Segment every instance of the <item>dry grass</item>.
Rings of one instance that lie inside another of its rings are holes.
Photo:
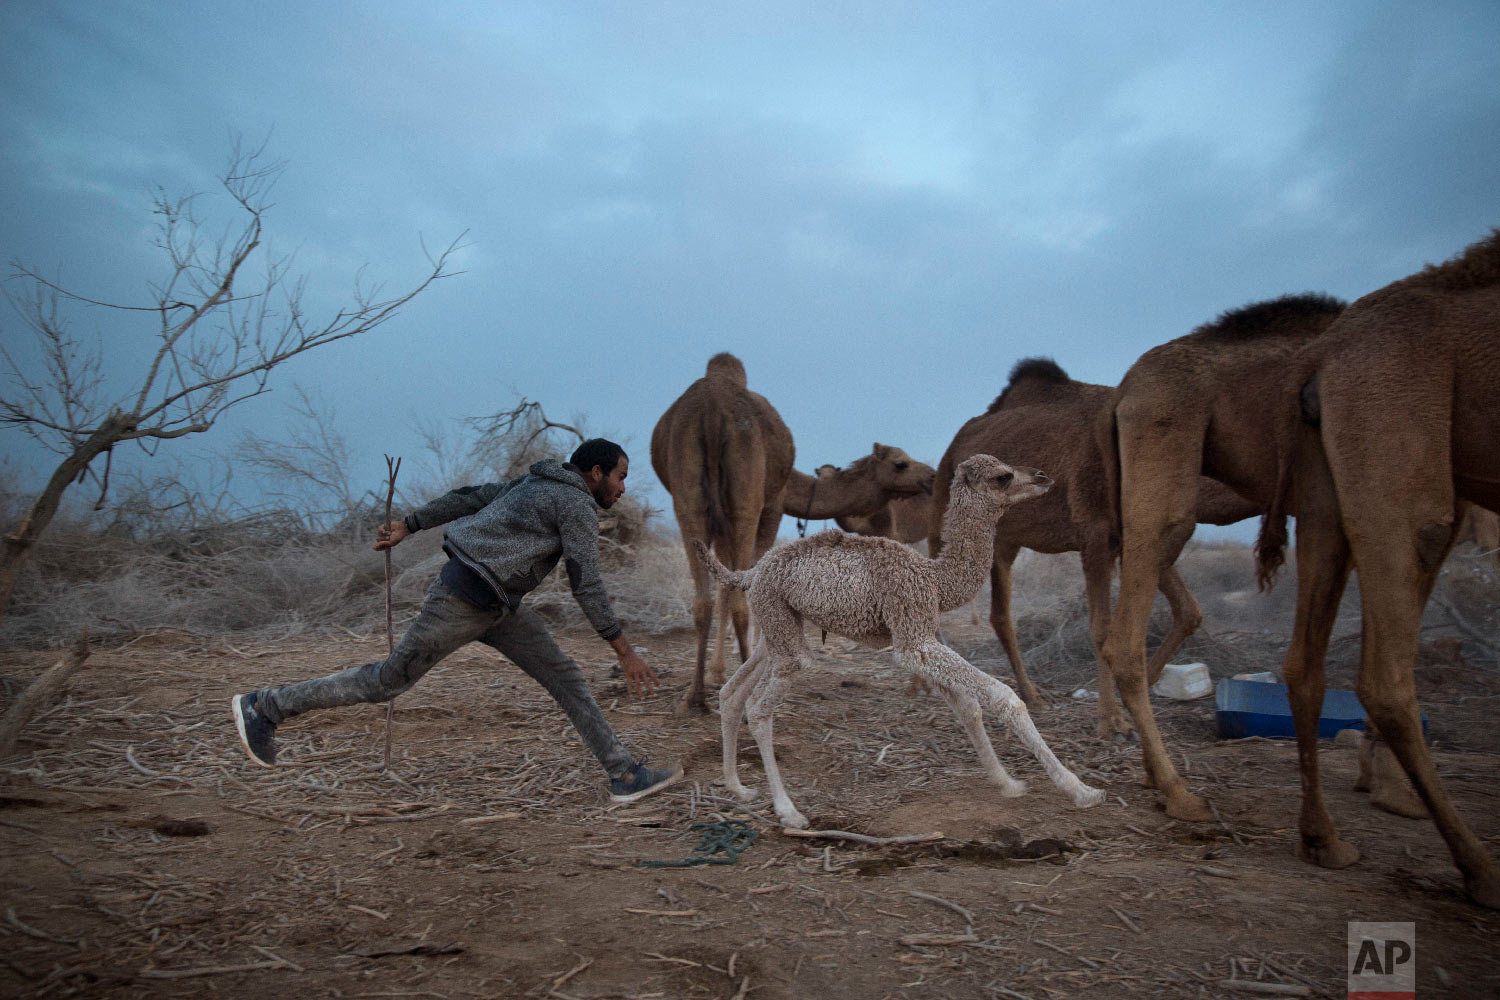
[[[369,549],[369,534],[346,528],[327,534],[308,533],[293,517],[262,513],[136,541],[118,532],[88,529],[81,520],[61,521],[40,542],[9,614],[0,627],[0,643],[13,648],[57,647],[72,641],[82,627],[104,645],[165,630],[274,640],[310,634],[368,634],[383,627],[383,558]],[[1255,592],[1252,552],[1237,543],[1189,544],[1178,565],[1204,609],[1204,625],[1175,658],[1205,661],[1215,677],[1265,667],[1265,658],[1284,650],[1295,607],[1295,565],[1289,564],[1270,593]],[[692,583],[678,533],[658,511],[627,498],[605,517],[600,556],[617,614],[633,635],[658,635],[691,626]],[[1092,685],[1096,667],[1078,559],[1074,554],[1044,555],[1027,551],[1016,561],[1012,612],[1027,663],[1045,663],[1058,681],[1075,687]],[[1500,589],[1500,567],[1465,543],[1450,558],[1428,611],[1427,630],[1457,637],[1471,661],[1495,666],[1500,630],[1492,596]],[[417,534],[393,553],[397,627],[414,616],[443,559],[440,531]],[[583,626],[584,620],[559,571],[530,596],[530,604],[560,627]],[[1336,656],[1354,652],[1360,620],[1356,577],[1345,596],[1332,644]],[[985,669],[1005,677],[1010,668],[993,639],[984,637],[958,650]],[[1165,635],[1171,618],[1159,595],[1148,638],[1154,643]],[[988,588],[977,601],[982,616],[987,616]]]

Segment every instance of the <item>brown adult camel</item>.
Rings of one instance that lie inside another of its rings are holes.
[[[894,499],[871,514],[839,516],[834,519],[838,527],[847,532],[870,537],[884,537],[912,546],[928,539],[932,514],[932,494],[928,493]]]
[[[1455,538],[1464,502],[1500,510],[1500,229],[1455,257],[1369,294],[1350,305],[1321,339],[1302,351],[1284,409],[1315,443],[1285,457],[1278,495],[1263,528],[1262,567],[1270,571],[1279,559],[1286,512],[1297,516],[1298,619],[1284,667],[1297,730],[1303,800],[1299,824],[1302,856],[1325,867],[1342,868],[1359,860],[1359,850],[1341,839],[1322,799],[1318,771],[1316,727],[1325,685],[1323,660],[1335,610],[1351,567],[1358,571],[1362,606],[1362,640],[1357,693],[1379,734],[1399,761],[1448,845],[1471,900],[1500,909],[1500,869],[1454,807],[1424,744],[1413,677],[1421,617],[1442,563]],[[1309,502],[1304,458],[1311,451],[1326,458],[1327,481]]]
[[[783,497],[784,513],[802,520],[818,520],[868,517],[905,498],[928,500],[932,494],[935,469],[913,459],[902,449],[876,442],[871,453],[842,468],[830,465],[819,466],[815,477],[792,470]]]
[[[991,574],[991,624],[1015,674],[1018,691],[1034,711],[1044,704],[1022,661],[1010,610],[1013,562],[1023,547],[1047,554],[1079,551],[1084,573],[1091,632],[1098,660],[1099,700],[1098,729],[1102,738],[1129,731],[1115,699],[1110,672],[1098,650],[1108,628],[1110,580],[1118,550],[1102,457],[1095,436],[1095,424],[1109,404],[1110,387],[1074,381],[1050,358],[1028,358],[1014,365],[1007,386],[986,412],[964,424],[940,461],[929,537],[941,539],[947,485],[957,465],[972,454],[987,453],[1003,457],[1006,462],[1043,468],[1056,484],[1048,494],[1018,507],[998,523]],[[1201,623],[1201,608],[1170,563],[1161,571],[1159,584],[1171,607],[1173,624],[1153,658],[1150,669],[1153,682],[1178,647]],[[1213,480],[1201,482],[1195,519],[1200,523],[1229,524],[1260,511]],[[928,543],[934,553],[941,550],[941,541]]]
[[[708,640],[715,616],[715,594],[706,568],[693,554],[694,540],[706,542],[726,565],[739,570],[749,568],[772,546],[782,517],[784,489],[796,458],[793,437],[774,407],[761,395],[749,390],[743,363],[730,353],[718,353],[707,362],[706,373],[673,402],[653,429],[650,451],[653,470],[671,497],[694,582],[693,620],[698,635],[694,678],[680,706],[684,710],[708,711],[704,687]],[[742,593],[724,591],[725,601],[718,611],[720,628],[709,675],[716,684],[724,680],[725,616],[732,617],[742,660],[748,655],[748,605]]]
[[[1299,349],[1324,333],[1346,304],[1322,295],[1297,295],[1253,304],[1227,313],[1191,333],[1149,350],[1131,366],[1100,417],[1097,436],[1121,529],[1120,593],[1103,642],[1103,655],[1140,736],[1146,781],[1164,794],[1168,814],[1176,819],[1205,820],[1213,817],[1207,802],[1189,791],[1169,759],[1149,703],[1145,637],[1159,574],[1172,565],[1194,530],[1204,475],[1226,485],[1261,511],[1269,507],[1275,494],[1280,456],[1289,446],[1273,408],[1288,381],[1288,364]]]

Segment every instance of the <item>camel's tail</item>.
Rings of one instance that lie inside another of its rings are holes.
[[[722,564],[702,541],[694,539],[694,547],[698,557],[708,569],[711,577],[720,585],[734,590],[745,591],[750,589],[756,574],[756,567],[741,571],[732,570]]]
[[[1095,444],[1101,460],[1102,476],[1110,522],[1109,527],[1110,550],[1114,551],[1119,547],[1123,529],[1123,517],[1121,507],[1121,475],[1117,420],[1115,414],[1114,395],[1095,423],[1094,432]]]
[[[1260,591],[1270,590],[1285,559],[1285,548],[1288,541],[1287,520],[1293,482],[1293,470],[1298,450],[1298,424],[1304,422],[1316,427],[1319,422],[1316,381],[1294,378],[1290,381],[1298,386],[1297,399],[1285,401],[1275,409],[1279,423],[1275,430],[1277,469],[1275,483],[1269,504],[1263,514],[1255,548],[1257,584]]]
[[[729,497],[734,485],[729,480],[730,465],[725,460],[729,445],[727,423],[721,414],[714,413],[705,417],[699,438],[702,450],[700,458],[700,492],[705,504],[704,513],[709,542],[714,546],[732,546],[733,533],[729,519]]]

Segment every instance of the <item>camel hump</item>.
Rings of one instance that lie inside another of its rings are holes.
[[[1014,401],[1013,392],[1028,383],[1044,390],[1049,387],[1068,385],[1071,380],[1065,371],[1051,358],[1038,356],[1023,359],[1017,362],[1011,370],[1006,388],[992,403],[986,412],[993,413],[1001,409],[1009,401]]]
[[[1457,255],[1440,264],[1427,266],[1419,272],[1388,287],[1427,288],[1445,292],[1463,292],[1492,287],[1500,283],[1500,229],[1492,229],[1489,237],[1471,245]]]
[[[729,380],[742,389],[747,387],[747,377],[743,363],[733,354],[726,352],[720,352],[709,359],[706,369],[706,377],[714,377]]]
[[[1293,321],[1306,318],[1313,319],[1321,318],[1330,324],[1345,308],[1348,303],[1325,294],[1308,292],[1287,295],[1246,305],[1223,313],[1215,320],[1196,331],[1214,339],[1247,340],[1266,335],[1284,334],[1289,329],[1304,332],[1307,328]]]

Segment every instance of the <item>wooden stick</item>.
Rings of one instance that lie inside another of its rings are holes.
[[[862,843],[879,845],[917,843],[943,839],[945,835],[941,832],[893,837],[878,837],[837,830],[809,831],[783,827],[781,831],[783,835],[795,837],[823,839],[842,839]]]
[[[913,890],[904,890],[905,894],[917,898],[926,900],[948,908],[962,917],[971,927],[974,922],[973,913],[967,909],[946,899],[924,892]]]
[[[291,964],[279,959],[229,966],[215,966],[184,969],[160,969],[148,968],[140,970],[137,974],[143,978],[158,979],[175,979],[244,972],[276,968],[291,968]]]
[[[0,759],[13,754],[21,730],[44,704],[63,688],[69,678],[87,659],[91,653],[86,627],[67,654],[59,661],[50,667],[19,696],[0,720]]]
[[[391,548],[384,549],[385,601],[385,615],[388,644],[388,657],[394,654],[392,583],[392,563]],[[392,503],[396,478],[401,461],[399,457],[393,460],[390,455],[385,456],[388,469],[388,489],[385,504],[385,524],[389,525],[391,517]],[[392,743],[394,696],[387,703],[387,708],[384,753],[384,768],[389,771]]]
[[[974,943],[980,940],[973,932],[960,934],[920,933],[905,935],[899,938],[900,943],[907,946],[937,946]]]
[[[1310,995],[1310,991],[1305,986],[1257,981],[1231,979],[1219,981],[1218,985],[1225,988],[1238,991],[1266,995],[1296,997],[1305,997]]]

